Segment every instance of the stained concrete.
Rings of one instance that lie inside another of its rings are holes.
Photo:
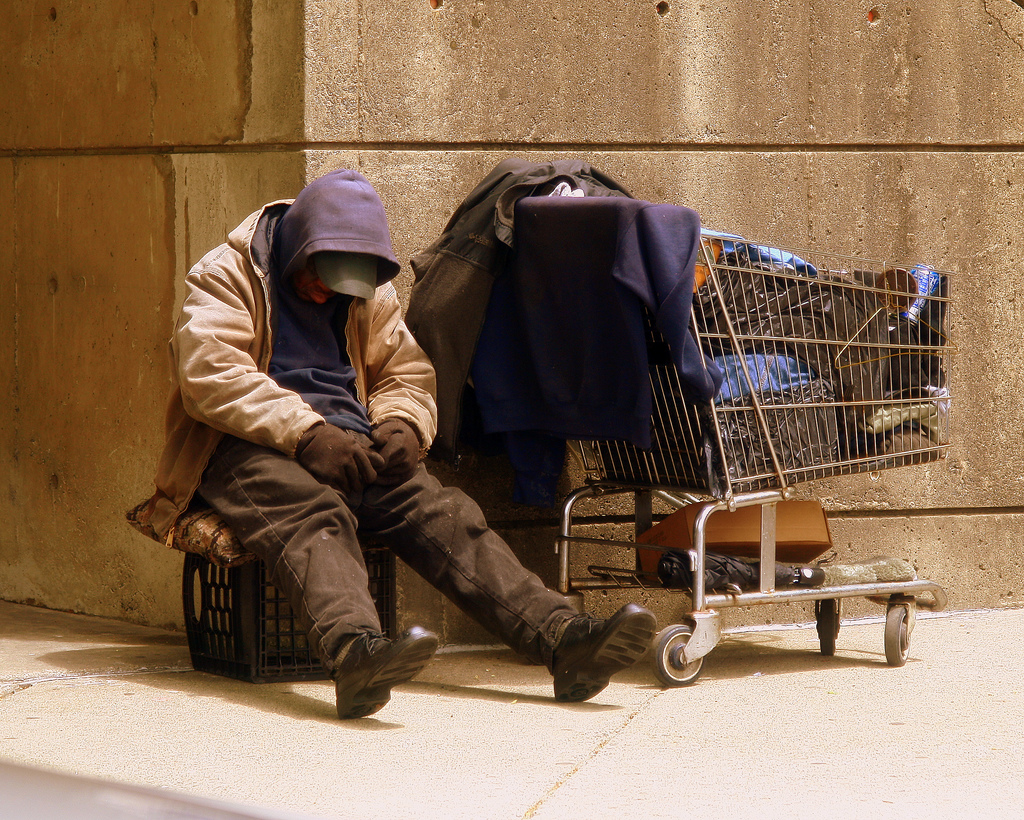
[[[0,108],[10,113],[0,125],[0,146],[9,149],[125,149],[141,145],[214,145],[251,139],[294,139],[302,135],[302,95],[303,21],[293,8],[259,0],[173,2],[144,7],[102,0],[70,4],[34,2],[6,10],[0,36],[9,81],[0,88]]]
[[[360,124],[366,139],[579,144],[660,143],[816,146],[832,143],[1001,143],[1018,141],[1022,125],[1020,75],[1024,59],[1021,15],[1011,0],[958,4],[891,3],[840,8],[818,3],[794,5],[771,0],[730,8],[686,2],[632,2],[605,9],[579,4],[525,4],[498,0],[476,3],[445,2],[434,11],[428,2],[363,7],[354,27],[341,25],[329,30],[319,22],[342,4],[318,0],[310,5],[310,29],[320,51],[346,56],[356,34],[362,49],[357,66]],[[309,134],[330,141],[343,129],[330,107],[308,112]],[[338,73],[339,58],[307,62],[308,85],[325,89]]]

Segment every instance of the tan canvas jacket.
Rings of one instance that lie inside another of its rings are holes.
[[[158,536],[168,544],[173,539],[175,523],[193,497],[210,457],[225,432],[292,455],[303,433],[324,419],[307,405],[298,394],[280,387],[267,373],[272,351],[273,318],[266,264],[254,246],[253,237],[266,211],[290,204],[290,199],[265,205],[230,233],[227,242],[210,252],[191,269],[186,278],[186,296],[170,342],[172,371],[178,382],[170,397],[165,419],[166,443],[157,468],[156,492],[149,503],[150,522]],[[391,417],[406,420],[418,433],[424,454],[436,432],[435,377],[432,365],[404,324],[395,288],[388,282],[378,287],[372,300],[353,299],[346,327],[347,353],[356,373],[356,389],[373,425]]]

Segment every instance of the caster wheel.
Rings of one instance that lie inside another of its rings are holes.
[[[687,663],[684,657],[684,649],[693,634],[693,627],[682,624],[667,627],[658,634],[655,645],[655,657],[657,677],[666,687],[678,687],[694,683],[700,675],[703,667],[703,657]]]
[[[891,607],[887,610],[884,638],[885,655],[888,665],[894,667],[901,667],[905,665],[909,652],[909,639],[908,618],[909,612],[906,606],[897,605]]]
[[[815,602],[815,609],[816,627],[819,639],[821,654],[825,656],[834,656],[836,648],[836,641],[840,628],[840,599],[824,599]]]

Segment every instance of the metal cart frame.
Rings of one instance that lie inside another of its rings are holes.
[[[709,233],[702,237],[692,329],[705,352],[725,351],[741,365],[732,375],[745,398],[740,407],[696,406],[683,400],[675,368],[652,357],[651,376],[655,407],[651,451],[621,442],[572,442],[572,448],[584,467],[587,483],[569,493],[562,504],[557,544],[560,592],[661,586],[637,567],[589,566],[586,575],[572,575],[572,546],[587,543],[623,549],[666,549],[647,544],[574,534],[574,512],[580,502],[617,495],[632,495],[636,536],[652,527],[654,498],[674,509],[700,504],[691,532],[692,608],[683,623],[670,625],[659,633],[654,651],[658,676],[667,687],[694,683],[701,673],[704,657],[722,640],[721,608],[813,601],[821,654],[833,655],[840,626],[841,600],[862,596],[886,607],[884,642],[887,664],[901,667],[906,661],[918,606],[941,611],[948,601],[942,586],[927,579],[776,589],[776,504],[794,496],[796,483],[837,475],[875,471],[941,459],[948,448],[949,393],[945,383],[949,354],[949,273],[924,269],[927,276],[915,277],[915,270],[864,260],[785,250]],[[712,514],[759,505],[761,522],[759,587],[754,590],[705,590],[706,526]],[[752,352],[774,355],[783,350],[830,368],[839,382],[860,368],[873,375],[877,366],[890,368],[881,392],[853,384],[842,397],[814,395],[799,401],[779,390],[766,390],[762,374],[753,372],[747,357]],[[747,305],[735,302],[750,295],[787,293],[797,289],[806,325],[818,321],[812,305],[844,299],[867,307],[853,319],[835,321],[816,338],[751,324]],[[856,419],[858,425],[882,412],[898,419],[926,417],[927,437],[915,423],[904,423],[886,435],[903,436],[904,428],[916,431],[915,439],[900,439],[889,452],[855,452],[852,446],[832,444],[832,428],[817,430],[799,414],[816,413],[815,425],[831,413]],[[896,382],[920,365],[942,384],[937,394],[893,395]],[[796,459],[785,451],[785,434],[794,431],[801,438]],[[742,412],[741,440],[729,442],[725,430],[739,418]],[[745,449],[757,450],[764,458],[756,466],[746,462]],[[658,345],[659,333],[649,324],[649,344]],[[871,322],[889,329],[870,334]],[[922,278],[931,290],[922,294]],[[794,413],[799,423],[787,427]]]

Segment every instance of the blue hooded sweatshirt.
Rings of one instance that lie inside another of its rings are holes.
[[[278,384],[299,394],[311,408],[337,427],[370,434],[369,418],[355,391],[355,374],[346,351],[345,330],[351,297],[338,294],[322,305],[300,299],[291,284],[294,273],[304,268],[310,255],[323,251],[356,252],[378,256],[377,286],[395,277],[400,267],[393,251],[383,203],[368,181],[356,171],[341,170],[327,173],[303,189],[277,222],[272,240],[274,261],[270,275],[276,311],[274,341],[269,373]]]

